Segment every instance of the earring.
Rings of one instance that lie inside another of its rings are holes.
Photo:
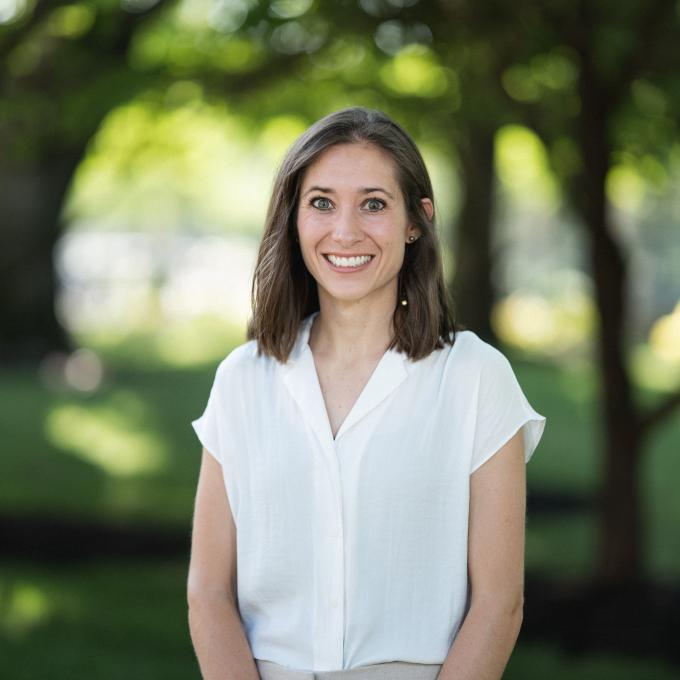
[[[409,242],[414,242],[419,237],[411,235],[408,239]]]
[[[403,275],[402,271],[399,272],[398,283],[397,285],[400,292],[399,296],[401,305],[404,307],[408,305],[407,295],[403,285]]]

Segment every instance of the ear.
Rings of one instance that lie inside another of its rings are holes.
[[[433,221],[432,220],[434,213],[434,207],[432,202],[429,198],[425,197],[421,199],[421,204],[426,214],[429,221]],[[418,228],[409,227],[407,238],[411,236],[415,236],[417,238],[422,235],[422,230]]]
[[[407,231],[406,242],[408,244],[414,242],[410,240],[408,240],[412,237],[418,238],[422,235],[422,231],[418,228],[414,227],[409,227]]]
[[[425,197],[421,199],[421,204],[426,213],[429,221],[432,221],[434,213],[434,207],[431,199]]]

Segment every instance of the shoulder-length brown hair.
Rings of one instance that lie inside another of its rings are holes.
[[[350,143],[369,143],[387,152],[395,163],[398,183],[404,198],[409,222],[421,229],[421,237],[406,246],[404,261],[398,277],[398,299],[393,319],[395,334],[389,347],[405,352],[411,360],[421,359],[436,349],[455,342],[455,333],[462,328],[455,321],[444,280],[440,246],[433,219],[429,220],[420,201],[425,196],[434,202],[432,186],[424,161],[414,142],[405,130],[381,111],[355,106],[336,111],[315,122],[291,145],[278,169],[269,203],[264,231],[258,252],[251,290],[252,315],[247,326],[247,340],[257,339],[257,355],[268,354],[285,363],[288,359],[298,334],[301,321],[319,308],[317,284],[304,263],[297,238],[296,216],[302,179],[306,168],[325,150],[334,145]],[[400,304],[405,297],[408,305]]]

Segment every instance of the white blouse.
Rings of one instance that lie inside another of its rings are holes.
[[[203,446],[221,463],[226,490],[237,529],[237,594],[242,623],[254,657],[308,672],[333,671],[389,661],[442,664],[469,608],[467,561],[469,476],[524,426],[525,461],[529,460],[543,433],[546,419],[530,406],[505,355],[469,330],[457,332],[455,343],[414,362],[397,350],[386,351],[333,440],[308,337],[316,311],[303,321],[293,351],[286,365],[269,356],[256,357],[256,340],[238,346],[219,364],[204,414],[191,422]]]

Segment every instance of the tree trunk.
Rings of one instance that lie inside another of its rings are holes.
[[[579,141],[585,170],[575,188],[574,203],[578,208],[590,238],[590,263],[595,286],[595,298],[599,322],[596,342],[600,371],[602,420],[604,424],[605,450],[602,473],[600,537],[596,580],[611,586],[635,585],[644,580],[642,541],[643,532],[639,478],[639,465],[641,445],[637,414],[632,398],[631,387],[626,368],[626,352],[627,268],[623,253],[612,232],[606,208],[605,182],[609,166],[610,150],[607,133],[610,128],[607,95],[596,79],[591,61],[585,57],[580,84],[582,114],[580,118]]]
[[[474,331],[483,339],[495,344],[496,338],[490,323],[491,311],[495,297],[491,276],[493,263],[490,246],[493,214],[494,162],[494,128],[471,124],[457,150],[460,161],[460,176],[463,194],[463,202],[459,219],[454,232],[454,251],[455,269],[452,287],[452,295],[456,308],[456,317],[465,326]]]
[[[39,159],[30,164],[12,165],[5,163],[0,170],[0,219],[3,247],[0,251],[0,362],[7,364],[19,361],[37,361],[51,350],[69,350],[71,345],[66,332],[58,320],[55,311],[56,276],[53,259],[54,247],[61,232],[60,214],[65,193],[81,156],[80,152]]]

